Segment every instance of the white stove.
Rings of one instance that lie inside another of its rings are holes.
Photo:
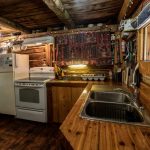
[[[49,79],[50,80],[54,79],[55,75],[52,67],[34,67],[34,69],[30,69],[30,76],[31,77],[18,80],[15,81],[15,85],[16,101],[16,117],[18,118],[36,121],[43,122],[47,122],[47,98],[46,83]]]

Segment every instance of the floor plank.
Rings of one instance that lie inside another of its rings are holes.
[[[48,124],[30,121],[25,120],[17,119],[11,116],[3,115],[0,114],[0,150],[72,150],[72,149],[69,143],[68,143],[63,135],[59,129],[60,124]]]

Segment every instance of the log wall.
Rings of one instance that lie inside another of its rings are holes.
[[[52,66],[52,62],[54,58],[53,56],[54,50],[54,45],[52,44],[45,44],[47,45],[33,46],[27,47],[27,49],[26,50],[22,50],[22,51],[18,53],[23,54],[29,54],[29,63],[30,67],[40,67],[46,64],[48,66]]]

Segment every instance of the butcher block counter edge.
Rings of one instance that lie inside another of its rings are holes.
[[[56,86],[69,86],[67,87],[72,86],[72,87],[75,86],[73,87],[83,86],[87,85],[89,81],[78,81],[64,80],[51,80],[46,83],[47,87]]]
[[[121,87],[119,86],[110,82],[87,82],[87,86],[86,87],[77,101],[73,107],[60,127],[60,129],[63,134],[74,150],[120,150],[124,149],[133,150],[137,149],[138,150],[149,150],[150,148],[150,128],[148,127],[144,127],[140,126],[130,125],[100,121],[92,121],[80,118],[79,115],[82,108],[88,96],[88,94],[93,84],[100,84],[102,88],[102,89],[106,89],[109,87],[114,87],[112,88]]]

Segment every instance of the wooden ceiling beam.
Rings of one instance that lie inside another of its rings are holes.
[[[118,24],[123,18],[124,20],[125,15],[126,15],[128,7],[129,7],[130,3],[131,0],[124,0],[124,2],[118,16],[118,20],[117,18]]]
[[[25,33],[31,33],[31,31],[25,27],[21,25],[11,21],[5,18],[1,17],[0,18],[0,24],[7,27],[17,30],[18,30]]]
[[[47,5],[50,10],[54,12],[59,19],[68,27],[70,28],[74,28],[75,26],[75,25],[69,14],[65,8],[64,7],[61,1],[62,0],[43,0],[43,2]]]

